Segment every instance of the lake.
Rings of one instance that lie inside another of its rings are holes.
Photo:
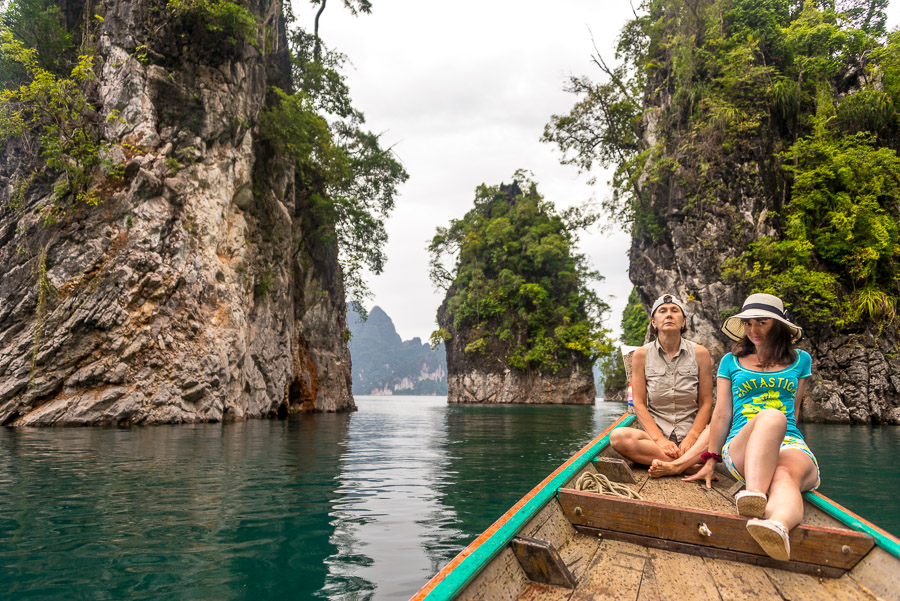
[[[339,599],[407,599],[452,557],[546,475],[623,413],[624,403],[597,403],[595,407],[475,406],[447,405],[445,397],[357,397],[358,411],[351,414],[316,414],[236,423],[117,428],[0,429],[0,581],[5,599]],[[803,424],[802,428],[822,467],[823,493],[892,532],[900,532],[900,503],[895,492],[900,481],[900,428]]]

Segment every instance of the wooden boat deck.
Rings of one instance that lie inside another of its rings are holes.
[[[900,599],[900,576],[896,572],[896,559],[876,546],[851,570],[838,578],[821,577],[717,558],[705,557],[580,533],[568,520],[560,503],[554,499],[531,519],[518,535],[551,542],[577,582],[573,589],[530,581],[509,545],[456,597],[463,600],[580,601],[635,600],[661,601],[769,599],[795,601],[833,599],[848,601],[884,599]],[[634,469],[637,483],[629,486],[638,491],[644,500],[673,506],[732,515],[737,515],[732,497],[736,483],[727,473],[719,472],[719,479],[710,490],[698,483],[686,483],[675,477],[653,479],[642,469]],[[854,532],[807,501],[803,524]],[[563,488],[572,488],[576,476]],[[588,466],[585,470],[596,472],[593,466]]]

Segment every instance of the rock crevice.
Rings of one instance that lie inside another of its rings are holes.
[[[224,55],[209,54],[173,39],[149,39],[146,24],[155,18],[151,1],[113,2],[108,8],[96,38],[101,67],[96,83],[96,99],[110,162],[124,165],[124,177],[99,183],[103,200],[46,229],[39,222],[35,208],[49,202],[50,186],[33,185],[24,212],[4,211],[0,222],[0,424],[12,425],[169,423],[231,420],[301,411],[353,410],[343,294],[335,244],[306,234],[314,229],[291,163],[278,155],[257,133],[258,116],[266,104],[268,86],[289,82],[289,64],[285,50],[265,55],[249,42],[239,42]],[[4,161],[0,181],[0,204],[5,204],[18,168],[15,160]],[[139,61],[134,49],[140,45],[152,50],[161,43],[166,48]],[[278,48],[286,48],[284,21],[277,19]],[[16,149],[10,144],[3,151],[14,159]],[[264,8],[251,1],[250,9],[260,13]]]

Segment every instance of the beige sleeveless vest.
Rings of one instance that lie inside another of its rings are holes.
[[[671,361],[656,339],[646,345],[645,374],[647,385],[647,403],[649,412],[662,433],[668,438],[674,431],[679,443],[686,437],[698,412],[699,373],[696,355],[696,343],[686,340],[682,338],[679,350]]]

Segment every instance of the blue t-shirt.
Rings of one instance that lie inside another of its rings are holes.
[[[778,409],[786,415],[787,421],[786,436],[793,436],[802,440],[802,435],[796,425],[794,414],[794,401],[799,380],[811,376],[811,356],[804,351],[797,349],[797,359],[790,367],[774,372],[761,372],[748,369],[740,365],[732,353],[725,355],[720,363],[717,376],[731,380],[733,411],[732,426],[726,442],[731,440],[753,417],[763,409],[772,408]]]

